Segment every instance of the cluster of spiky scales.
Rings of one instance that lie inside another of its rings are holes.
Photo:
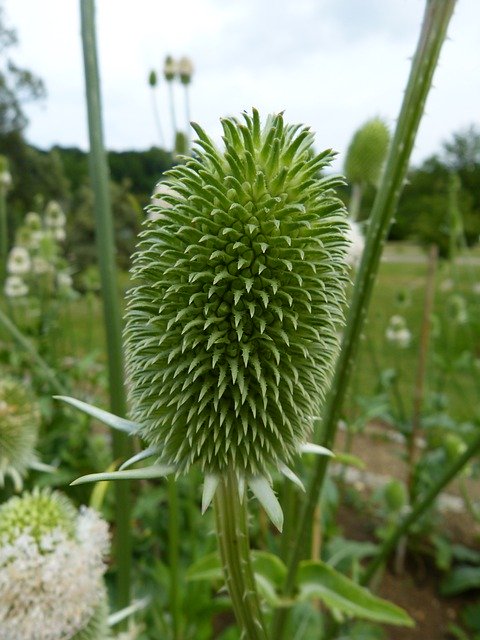
[[[4,485],[5,477],[10,476],[14,483],[16,491],[20,491],[22,487],[22,479],[31,463],[36,459],[34,451],[40,423],[40,414],[39,407],[23,384],[18,381],[8,377],[0,379],[0,486]]]
[[[345,163],[345,174],[348,181],[352,183],[377,185],[380,178],[383,165],[385,161],[390,139],[390,134],[388,126],[382,119],[377,117],[366,122],[356,131],[348,148]]]
[[[319,176],[332,157],[330,150],[317,155],[312,151],[313,135],[306,127],[285,125],[282,114],[270,116],[262,128],[257,111],[244,116],[244,124],[233,118],[222,120],[225,150],[220,151],[197,124],[196,156],[170,171],[165,184],[172,190],[161,195],[167,206],[151,206],[154,219],[148,222],[134,257],[133,274],[137,286],[129,293],[125,339],[133,419],[140,424],[140,435],[162,451],[162,460],[183,472],[196,462],[209,474],[218,475],[230,468],[247,477],[268,475],[268,466],[288,462],[304,442],[327,386],[337,346],[337,334],[343,315],[347,239],[346,211],[332,189],[341,182],[339,178]]]

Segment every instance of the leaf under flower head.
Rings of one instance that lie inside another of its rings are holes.
[[[262,127],[256,110],[241,122],[231,117],[222,121],[225,149],[221,152],[200,127],[194,124],[197,136],[195,156],[167,173],[166,185],[171,189],[167,206],[150,206],[153,217],[143,232],[133,264],[134,288],[129,292],[125,334],[127,368],[134,421],[140,425],[139,434],[162,451],[162,461],[184,471],[197,462],[208,475],[216,476],[231,468],[247,478],[268,477],[268,466],[289,462],[305,440],[326,389],[337,349],[346,277],[346,211],[332,189],[340,182],[336,177],[321,177],[320,172],[333,159],[330,150],[317,155],[313,151],[313,134],[306,128],[284,124],[282,114],[269,116]],[[211,497],[208,483],[206,501]]]

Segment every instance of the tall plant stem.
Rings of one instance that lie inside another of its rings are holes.
[[[176,134],[178,130],[176,118],[174,97],[173,80],[167,81],[169,96],[169,100],[171,123],[173,131],[173,144],[172,148],[175,150],[176,138]]]
[[[160,114],[158,105],[156,92],[154,87],[152,87],[151,91],[152,107],[154,116],[155,124],[156,125],[159,142],[162,148],[165,149],[165,142],[163,134],[163,130],[161,122]]]
[[[0,185],[0,286],[3,287],[6,274],[6,268],[8,252],[8,225],[7,218],[6,195],[6,188]]]
[[[354,183],[352,186],[352,191],[348,209],[349,209],[349,213],[352,220],[356,221],[359,215],[363,193],[363,185],[359,183]]]
[[[235,472],[229,471],[220,481],[215,497],[215,507],[217,536],[226,582],[231,599],[236,619],[241,631],[241,638],[245,640],[268,640],[259,603],[250,556],[247,516],[246,495],[239,496],[238,482]]]
[[[100,86],[95,30],[95,13],[94,0],[80,0],[82,36],[90,146],[89,161],[90,177],[94,193],[94,208],[104,316],[107,345],[109,392],[111,412],[123,417],[126,412],[126,401],[124,385],[124,367],[122,343],[122,331],[120,305],[116,273],[113,225],[109,189],[109,175],[103,139]],[[128,482],[118,482],[113,484],[115,489],[115,549],[117,568],[117,609],[129,605],[130,591],[131,558],[130,503],[130,486]],[[124,459],[130,456],[131,445],[126,434],[115,431],[113,435],[113,454],[115,459]]]
[[[398,542],[409,530],[412,524],[429,508],[440,493],[448,484],[462,469],[469,461],[470,459],[480,451],[480,434],[478,434],[461,456],[450,465],[439,479],[428,491],[423,498],[418,501],[413,507],[410,513],[398,524],[396,528],[382,544],[378,554],[365,571],[362,576],[360,581],[362,585],[366,585],[372,580],[378,569],[382,566],[396,546]]]
[[[418,362],[413,401],[413,409],[411,426],[411,430],[409,435],[407,449],[408,471],[408,487],[411,502],[413,498],[414,482],[414,469],[417,457],[417,444],[421,429],[421,415],[424,397],[427,361],[431,328],[431,317],[433,309],[435,290],[435,280],[438,257],[438,249],[436,245],[432,245],[429,253],[428,268],[426,283],[421,332]]]
[[[30,356],[32,360],[38,367],[44,377],[50,384],[57,394],[64,395],[68,395],[68,392],[66,388],[58,379],[54,372],[44,360],[30,341],[3,312],[4,311],[0,310],[0,324]]]
[[[323,414],[322,433],[315,436],[330,449],[333,444],[358,344],[364,325],[385,239],[395,211],[406,176],[409,159],[441,49],[456,0],[427,0],[422,27],[394,136],[390,148],[383,177],[372,208],[366,245],[353,290],[353,296],[341,349],[331,387]],[[304,553],[305,539],[323,484],[327,467],[327,457],[321,456],[317,462],[307,490],[306,500],[298,525],[296,542],[288,567],[285,591],[289,596],[294,589],[297,567]],[[274,622],[272,638],[280,640],[285,632],[287,609],[277,610]]]
[[[169,518],[168,533],[169,555],[170,589],[170,605],[172,617],[173,639],[178,640],[181,638],[181,621],[182,623],[179,577],[179,553],[180,531],[178,515],[179,510],[178,499],[178,488],[176,480],[173,476],[168,476],[168,483]]]

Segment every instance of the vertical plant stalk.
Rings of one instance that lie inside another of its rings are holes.
[[[220,481],[215,496],[215,508],[217,536],[227,587],[229,592],[237,622],[241,630],[241,638],[247,640],[267,640],[267,635],[265,629],[255,582],[250,556],[247,516],[247,496],[239,494],[238,482],[235,472],[229,471]]]
[[[169,80],[167,83],[169,95],[169,100],[171,123],[173,131],[173,144],[172,148],[175,150],[176,139],[176,135],[178,130],[176,118],[175,105],[174,97],[173,80]]]
[[[382,544],[378,554],[365,571],[362,576],[360,582],[363,585],[368,585],[378,570],[385,562],[401,538],[407,534],[412,524],[429,508],[440,493],[448,484],[463,468],[469,461],[474,456],[480,451],[480,434],[478,434],[461,456],[450,465],[439,479],[427,492],[423,498],[419,500],[408,515],[401,520],[397,527],[391,534]]]
[[[331,387],[323,413],[322,433],[315,436],[323,445],[332,448],[359,340],[364,326],[383,247],[405,181],[410,156],[447,29],[455,4],[455,0],[427,0],[421,31],[394,136],[390,148],[382,180],[373,205],[365,249],[353,290],[353,298],[348,317],[341,349]],[[297,569],[304,552],[306,535],[323,485],[328,462],[327,457],[322,456],[317,460],[307,491],[306,501],[298,525],[295,546],[289,563],[285,588],[286,595],[293,593]],[[275,615],[272,638],[281,640],[285,631],[286,609],[281,609]]]
[[[0,285],[2,288],[6,275],[6,269],[8,253],[8,225],[7,218],[6,195],[6,188],[0,184]]]
[[[126,416],[126,399],[124,385],[124,363],[123,359],[121,313],[117,285],[113,225],[109,189],[109,178],[106,154],[103,139],[100,86],[95,30],[95,13],[94,0],[80,0],[82,37],[90,146],[89,161],[90,177],[94,193],[94,209],[104,315],[107,348],[110,407],[113,413],[120,416]],[[131,574],[130,487],[129,482],[119,482],[114,484],[115,494],[115,537],[114,546],[118,570],[117,575],[117,608],[123,608],[129,604],[130,596],[130,578]],[[116,431],[112,434],[113,442],[113,454],[115,459],[125,459],[131,455],[131,446],[127,435]]]
[[[160,115],[155,87],[151,87],[151,92],[152,106],[154,117],[155,123],[160,144],[163,149],[165,148],[165,140],[164,138]]]
[[[187,140],[188,152],[190,152],[191,142],[190,127],[191,117],[190,98],[189,83],[185,83],[184,86],[185,113],[186,121],[186,136]]]
[[[411,503],[413,499],[415,466],[418,453],[417,444],[421,429],[421,413],[424,399],[427,361],[431,328],[431,317],[433,309],[435,290],[435,280],[438,257],[438,246],[432,245],[429,253],[428,266],[420,341],[418,364],[414,390],[411,429],[408,440],[407,447],[408,475],[407,484]]]
[[[178,499],[178,489],[176,481],[173,476],[168,476],[168,483],[169,520],[168,529],[169,568],[170,576],[170,605],[172,617],[172,622],[173,640],[179,640],[181,637],[181,625],[182,621],[179,576],[179,553],[180,531],[178,515],[179,510]]]
[[[352,220],[356,221],[359,216],[361,204],[363,193],[363,185],[355,182],[352,186],[352,191],[348,209],[349,209],[349,213]]]

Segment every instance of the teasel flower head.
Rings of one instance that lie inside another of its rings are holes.
[[[4,485],[6,477],[10,477],[17,491],[22,490],[23,478],[30,465],[36,461],[34,449],[37,439],[40,422],[40,413],[38,405],[28,392],[24,385],[12,378],[2,377],[0,381],[0,487]]]
[[[163,72],[165,80],[169,82],[173,81],[177,73],[178,67],[177,63],[171,55],[167,55],[164,62]]]
[[[388,149],[390,138],[389,128],[383,120],[377,117],[368,121],[356,131],[348,148],[345,163],[345,174],[347,179],[350,183],[378,185]]]
[[[194,70],[193,64],[190,58],[184,56],[178,61],[178,65],[177,72],[179,77],[182,84],[186,85],[190,84],[191,80]]]
[[[78,512],[70,501],[57,491],[37,490],[12,499],[0,506],[0,623],[3,640],[64,640],[104,640],[109,637],[107,616],[108,610],[103,575],[105,569],[104,558],[108,548],[108,526],[93,510],[85,509]]]
[[[180,473],[197,463],[211,479],[233,469],[241,480],[268,479],[271,466],[283,469],[304,443],[328,385],[343,316],[348,224],[345,209],[332,188],[344,181],[319,174],[332,158],[332,152],[313,153],[313,134],[306,128],[285,124],[282,114],[269,116],[262,128],[257,111],[243,115],[244,123],[232,118],[222,120],[225,149],[221,152],[199,126],[193,125],[198,136],[194,157],[168,172],[165,184],[173,191],[162,196],[168,206],[150,206],[158,218],[148,223],[134,256],[133,275],[136,285],[129,293],[125,332],[128,374],[134,421],[140,425],[139,432],[151,446],[157,446],[162,460]]]

